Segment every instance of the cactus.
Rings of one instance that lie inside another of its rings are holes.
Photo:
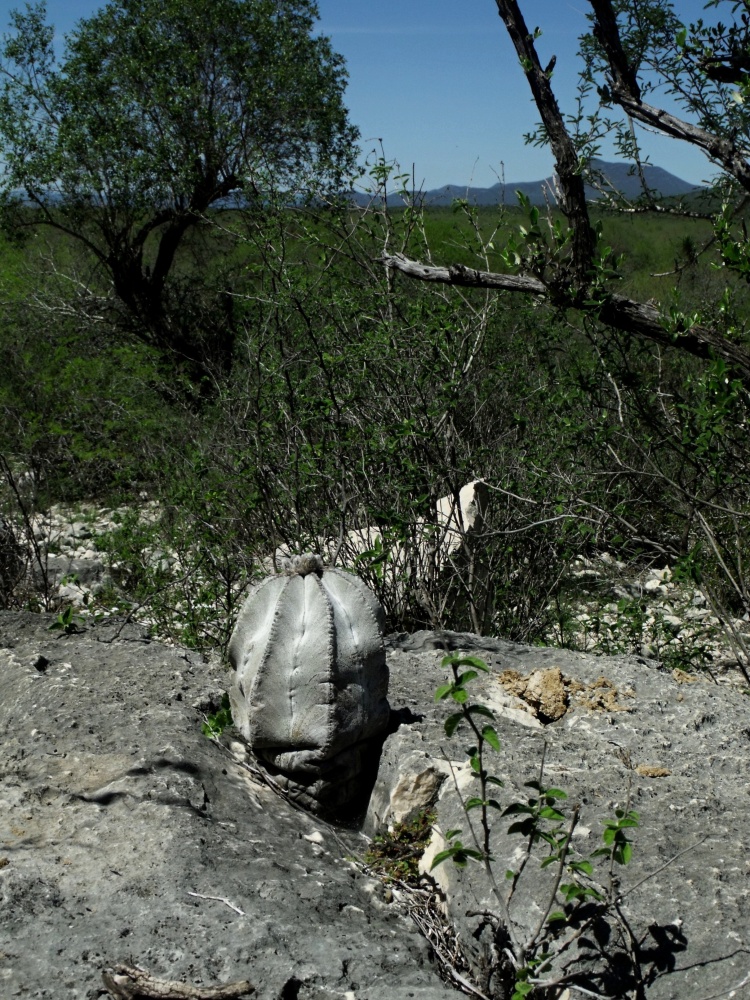
[[[235,673],[230,695],[233,719],[260,760],[267,765],[278,781],[307,806],[319,811],[343,809],[358,796],[366,770],[372,770],[379,754],[378,737],[383,737],[389,718],[387,695],[388,676],[382,632],[383,611],[372,593],[358,577],[334,568],[325,568],[319,556],[307,555],[296,558],[285,572],[265,579],[253,589],[242,608],[229,644],[229,659]]]

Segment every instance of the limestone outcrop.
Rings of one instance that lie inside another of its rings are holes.
[[[383,900],[384,888],[344,859],[362,854],[367,845],[355,831],[334,828],[285,801],[243,764],[244,752],[238,741],[220,747],[200,733],[203,715],[216,709],[230,677],[224,669],[189,651],[150,642],[140,628],[110,622],[70,636],[48,631],[56,616],[0,612],[0,997],[60,1000],[120,1000],[104,990],[103,972],[118,980],[117,966],[140,967],[156,980],[211,987],[248,981],[255,987],[254,1000],[443,1000],[456,994],[439,979],[427,944],[405,912]]]
[[[626,867],[615,865],[615,912],[596,920],[547,972],[546,979],[563,978],[553,997],[567,997],[565,976],[577,973],[576,982],[596,996],[656,1000],[701,1000],[706,997],[743,996],[750,988],[750,865],[747,854],[746,798],[750,787],[750,705],[738,671],[712,676],[659,669],[645,659],[625,656],[599,657],[569,650],[536,648],[467,634],[424,632],[390,639],[391,706],[407,720],[386,741],[364,829],[373,836],[428,809],[435,815],[436,833],[420,864],[425,873],[446,842],[439,833],[460,828],[464,845],[474,846],[462,802],[479,793],[466,751],[473,741],[465,728],[448,740],[442,724],[456,704],[434,701],[434,692],[451,674],[440,664],[448,651],[480,656],[491,668],[475,680],[473,698],[493,711],[502,749],[488,762],[504,787],[491,789],[502,809],[537,794],[527,784],[538,779],[543,756],[545,783],[568,792],[566,813],[581,807],[569,858],[585,857],[601,846],[605,820],[614,819],[617,809],[633,809],[640,815],[640,828],[631,832],[634,857]],[[444,894],[446,916],[456,928],[482,993],[501,997],[499,978],[489,971],[501,948],[486,913],[502,913],[482,866],[474,861],[461,870],[448,861],[432,871]],[[546,845],[536,844],[509,906],[515,937],[531,936],[542,918],[555,878],[556,866],[540,869]],[[520,817],[491,811],[492,851],[501,894],[508,896],[506,871],[519,869],[527,839],[507,830]],[[594,882],[607,887],[607,864],[594,868]],[[551,947],[563,937],[560,926],[550,937]],[[597,916],[592,904],[584,917]]]
[[[364,856],[368,843],[356,830],[330,824],[296,807],[271,788],[239,735],[228,730],[217,744],[201,734],[201,720],[218,706],[232,675],[191,651],[150,642],[141,629],[110,620],[69,635],[48,630],[55,616],[0,612],[0,998],[119,1000],[105,990],[103,973],[115,982],[143,980],[211,989],[249,981],[258,1000],[439,1000],[458,994],[438,976],[437,952],[419,932],[397,883],[376,880],[348,859]],[[470,635],[427,632],[386,639],[392,717],[367,820],[370,834],[431,808],[438,831],[421,863],[425,871],[442,844],[439,832],[468,825],[457,794],[473,790],[461,730],[449,741],[443,729],[446,705],[434,702],[434,689],[446,679],[441,657],[450,650],[479,654],[491,668],[479,681],[478,698],[494,711],[502,748],[492,765],[504,784],[496,793],[502,807],[529,795],[546,744],[545,774],[581,808],[573,845],[583,855],[601,844],[602,821],[627,802],[641,815],[631,863],[618,871],[621,924],[593,924],[570,968],[589,992],[614,999],[685,1000],[746,994],[750,982],[750,874],[746,845],[747,790],[750,785],[750,701],[730,676],[709,677],[659,670],[646,660],[522,646]],[[482,913],[494,906],[482,868],[473,862],[462,871],[448,864],[434,869],[447,919],[455,926],[466,965],[448,957],[482,995],[499,1000],[498,982],[487,974],[496,942]],[[519,934],[538,922],[552,873],[530,860],[510,911]],[[491,843],[501,877],[517,864],[522,840],[498,814]],[[563,983],[552,1000],[568,996]]]

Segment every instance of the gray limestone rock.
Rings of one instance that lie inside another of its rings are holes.
[[[580,803],[580,820],[573,839],[573,855],[586,856],[602,845],[603,822],[627,805],[641,814],[630,865],[617,868],[620,921],[596,919],[567,954],[580,984],[595,995],[662,1000],[698,1000],[710,996],[744,996],[750,987],[750,862],[746,845],[750,762],[750,699],[738,684],[715,684],[710,677],[667,672],[637,657],[600,657],[566,650],[534,648],[465,634],[424,632],[390,639],[391,708],[403,724],[386,740],[365,826],[371,835],[428,807],[436,812],[439,831],[462,828],[464,845],[473,846],[456,784],[465,798],[478,793],[465,752],[471,741],[461,728],[449,741],[442,724],[456,704],[434,701],[434,690],[450,676],[440,664],[446,651],[462,651],[482,657],[492,669],[475,682],[474,697],[494,711],[502,752],[492,755],[491,768],[505,786],[493,789],[502,808],[535,794],[525,783],[537,778],[546,744],[545,781],[568,792],[570,803]],[[480,910],[499,910],[481,865],[472,863],[462,871],[447,861],[433,871],[445,894],[447,915],[455,925],[478,982],[489,995],[504,996],[498,978],[487,981],[493,948],[499,944]],[[556,869],[540,870],[541,848],[525,869],[510,909],[514,932],[520,939],[539,924]],[[506,869],[518,870],[525,838],[506,830],[517,817],[497,814],[493,821],[492,846],[501,893],[507,894]],[[424,870],[446,842],[436,835],[422,861]],[[606,871],[595,870],[595,876],[606,883]]]
[[[105,996],[101,972],[120,963],[141,966],[158,978],[208,986],[249,979],[260,999],[434,1000],[456,994],[438,978],[427,943],[383,887],[343,859],[363,853],[364,844],[355,831],[330,826],[282,799],[242,765],[246,749],[230,734],[222,748],[200,734],[201,711],[215,711],[230,676],[193,653],[149,642],[137,627],[109,624],[62,637],[47,630],[55,616],[0,612],[0,997],[92,1000]],[[630,797],[641,817],[632,864],[621,870],[620,909],[633,934],[629,955],[616,926],[593,925],[577,968],[587,963],[591,975],[580,984],[603,997],[684,1000],[728,995],[750,972],[750,865],[745,847],[750,735],[750,702],[740,688],[662,671],[642,660],[527,647],[455,633],[420,633],[391,640],[388,651],[392,720],[366,825],[372,833],[433,805],[440,830],[467,826],[454,786],[471,789],[461,734],[448,741],[441,725],[449,707],[434,703],[434,690],[447,676],[440,663],[446,649],[480,654],[492,669],[480,682],[480,698],[494,710],[503,746],[495,767],[505,786],[497,790],[502,806],[530,793],[523,783],[536,777],[545,740],[547,777],[582,805],[574,846],[584,855],[600,844],[601,822]],[[447,864],[433,872],[443,889],[446,909],[482,987],[492,945],[491,928],[475,913],[493,904],[482,869],[473,864],[462,872]],[[530,863],[512,910],[518,934],[538,920],[550,872]],[[506,835],[507,818],[495,822],[493,845],[499,872],[518,864],[519,837]],[[552,705],[566,710],[552,723],[539,721]],[[501,997],[496,979],[485,994]],[[433,857],[442,844],[438,836],[428,850]]]
[[[42,566],[34,565],[34,575],[36,584],[41,587],[45,574],[49,586],[53,588],[59,586],[64,578],[75,579],[81,585],[95,593],[111,582],[109,575],[101,558],[77,558],[70,555],[51,555],[46,558]]]
[[[215,708],[229,677],[194,653],[149,642],[140,630],[129,625],[115,641],[115,622],[66,637],[49,631],[54,616],[0,612],[0,997],[87,1000],[105,996],[102,971],[121,963],[141,966],[157,978],[208,986],[249,979],[259,1000],[332,1000],[436,1000],[454,994],[435,973],[428,946],[404,911],[384,901],[382,885],[360,873],[344,858],[361,854],[366,845],[355,832],[331,827],[287,803],[241,765],[242,747],[222,748],[201,735],[201,716],[192,705]]]

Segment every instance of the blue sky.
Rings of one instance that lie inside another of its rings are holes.
[[[321,15],[320,30],[332,38],[334,48],[346,58],[349,74],[347,100],[352,119],[361,130],[363,155],[382,149],[387,159],[396,160],[427,189],[450,183],[489,186],[502,174],[508,183],[545,177],[553,168],[549,152],[524,145],[523,135],[538,120],[527,87],[493,0],[318,0]],[[544,31],[539,46],[543,61],[556,54],[557,62],[553,81],[564,111],[574,110],[577,38],[586,27],[586,0],[520,0],[530,27],[539,26]],[[703,156],[672,140],[647,136],[644,145],[653,162],[696,184],[717,172]],[[49,18],[61,35],[102,5],[94,0],[48,0]],[[702,15],[703,0],[676,0],[675,11],[687,22]],[[9,0],[0,0],[0,21],[7,24],[7,12],[18,4]],[[610,159],[613,152],[605,147],[601,155]]]

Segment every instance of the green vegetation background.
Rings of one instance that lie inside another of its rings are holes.
[[[107,543],[129,596],[182,612],[177,638],[200,645],[224,645],[236,604],[279,547],[300,551],[377,527],[381,540],[364,554],[344,545],[340,559],[365,576],[383,601],[391,629],[450,626],[538,642],[556,622],[564,642],[563,605],[573,558],[609,548],[635,564],[671,563],[693,582],[713,580],[727,606],[739,613],[742,599],[726,583],[696,525],[697,503],[717,494],[746,508],[745,397],[717,363],[705,365],[523,298],[423,285],[386,272],[377,259],[385,246],[435,261],[502,270],[502,248],[526,220],[522,210],[379,209],[362,212],[332,208],[266,211],[248,226],[245,214],[214,212],[192,236],[174,279],[197,318],[230,304],[236,344],[232,370],[195,386],[175,358],[173,364],[116,326],[105,281],[59,232],[0,243],[0,451],[25,480],[33,508],[85,500],[139,508],[145,495],[159,502],[162,519],[144,525],[135,513]],[[726,328],[741,331],[746,292],[738,286],[725,295],[726,276],[710,247],[710,223],[661,213],[605,216],[607,243],[622,260],[617,288],[637,298],[658,300],[682,315],[697,315],[721,302]],[[437,566],[435,502],[480,477],[492,487],[485,527],[446,568]],[[721,549],[744,559],[746,531],[736,518],[717,510],[712,529]],[[148,546],[176,553],[188,584],[179,584],[146,560]]]

